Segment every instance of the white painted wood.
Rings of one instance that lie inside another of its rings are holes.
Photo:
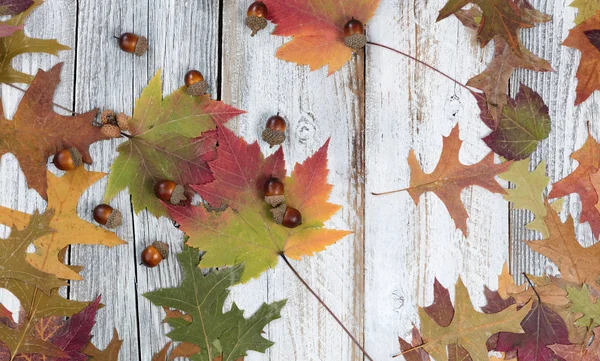
[[[417,305],[427,305],[432,302],[434,277],[453,291],[458,276],[462,276],[476,306],[484,304],[483,285],[497,285],[497,276],[508,255],[508,209],[503,197],[478,188],[464,190],[461,196],[469,214],[467,239],[456,228],[444,204],[433,193],[422,196],[417,207],[406,192],[385,196],[374,196],[370,193],[404,188],[409,185],[410,173],[406,160],[410,149],[414,149],[426,173],[433,171],[441,153],[442,135],[447,136],[457,121],[460,126],[460,137],[464,142],[460,154],[461,163],[472,164],[482,159],[489,151],[480,138],[489,131],[479,119],[479,112],[474,99],[468,92],[435,72],[387,50],[368,47],[366,73],[366,165],[367,171],[365,221],[365,328],[366,346],[375,360],[384,360],[399,352],[397,336],[408,337],[412,322],[418,324]],[[382,1],[376,15],[368,24],[369,40],[394,47],[414,55],[464,83],[483,69],[493,50],[490,46],[481,52],[473,40],[474,36],[453,16],[436,24],[437,13],[445,4],[444,0],[429,1],[426,6],[418,0],[402,1]]]

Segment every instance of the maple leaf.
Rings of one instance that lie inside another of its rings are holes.
[[[532,212],[534,216],[534,220],[527,224],[526,228],[540,232],[545,239],[549,236],[549,231],[544,221],[547,213],[547,209],[544,202],[544,192],[549,182],[549,178],[546,174],[546,166],[544,161],[540,162],[534,171],[529,172],[530,159],[529,158],[516,162],[515,161],[507,171],[499,175],[500,178],[512,183],[516,188],[506,189],[505,199],[513,204],[516,209],[526,209]]]
[[[564,41],[562,45],[577,49],[581,52],[581,59],[576,76],[578,80],[576,91],[576,95],[575,106],[586,100],[595,90],[600,90],[600,38],[596,37],[595,33],[600,27],[600,9],[595,14],[595,15],[589,18],[569,31],[569,35]]]
[[[571,287],[567,288],[568,294],[568,299],[572,302],[568,310],[573,313],[579,313],[584,314],[574,323],[577,325],[583,327],[588,327],[589,329],[593,329],[600,325],[600,305],[597,301],[597,299],[592,300],[587,285],[583,285],[580,291],[577,287]]]
[[[328,65],[329,75],[333,74],[352,58],[353,51],[344,44],[344,24],[353,17],[366,24],[373,16],[379,4],[379,0],[347,0],[342,2],[335,0],[322,0],[317,2],[310,0],[263,0],[268,8],[268,17],[276,26],[272,34],[293,38],[277,50],[276,57],[283,60],[309,66],[311,71],[316,70]]]
[[[450,326],[444,327],[436,323],[423,308],[419,308],[419,315],[421,322],[421,332],[425,343],[422,347],[437,361],[445,361],[449,359],[446,349],[448,345],[456,344],[466,350],[473,360],[483,360],[488,358],[487,340],[494,334],[501,332],[523,332],[519,323],[531,309],[531,305],[527,304],[517,311],[517,306],[513,305],[498,313],[492,314],[485,314],[475,311],[472,304],[467,290],[460,277],[457,283],[454,306],[455,310]]]
[[[89,356],[91,361],[119,361],[119,354],[123,341],[119,339],[118,331],[115,328],[113,331],[113,336],[107,347],[103,350],[98,349],[97,347],[90,342],[83,350],[83,353]]]
[[[583,345],[579,344],[564,345],[558,344],[547,346],[551,349],[559,356],[563,358],[567,361],[596,361],[600,360],[600,329],[596,328],[593,332],[594,334],[593,341],[588,347],[587,343]]]
[[[33,76],[23,73],[12,68],[11,63],[12,59],[18,55],[30,52],[45,53],[57,55],[59,50],[71,50],[67,46],[60,44],[55,40],[47,40],[31,38],[26,36],[23,30],[19,30],[14,32],[11,36],[0,37],[0,83],[29,83],[33,80]],[[22,26],[24,22],[34,9],[41,5],[44,2],[40,0],[35,0],[33,4],[25,11],[13,17],[6,21],[0,23],[6,26]],[[44,131],[39,134],[47,134]]]
[[[589,132],[588,137],[584,145],[578,150],[571,154],[571,158],[575,160],[579,163],[578,167],[570,174],[565,178],[553,184],[552,189],[548,196],[550,198],[556,198],[565,196],[571,193],[578,193],[582,204],[580,219],[580,223],[589,222],[595,238],[600,235],[600,212],[596,207],[598,200],[598,194],[592,182],[591,176],[598,172],[600,165],[600,146]]]
[[[200,346],[201,350],[195,359],[199,361],[212,361],[218,356],[231,360],[245,356],[248,350],[263,352],[274,343],[262,337],[261,332],[268,323],[280,317],[280,312],[287,301],[281,301],[262,305],[250,318],[244,318],[244,313],[234,302],[229,311],[223,313],[224,303],[229,293],[229,287],[239,282],[244,268],[243,264],[219,270],[215,270],[205,275],[198,266],[201,259],[198,250],[186,246],[182,253],[178,255],[183,274],[183,279],[179,287],[162,289],[144,294],[155,305],[173,308],[184,312],[193,319],[189,323],[182,318],[168,323],[175,329],[167,335],[173,340],[190,343]]]
[[[171,217],[180,225],[180,229],[190,237],[187,244],[206,251],[201,266],[205,268],[218,267],[244,262],[245,268],[241,282],[246,282],[277,264],[278,258],[282,253],[294,259],[311,255],[338,241],[351,232],[324,228],[324,223],[342,207],[327,202],[332,186],[327,183],[327,156],[328,142],[302,164],[297,164],[289,177],[285,178],[283,154],[281,148],[271,156],[264,158],[257,143],[249,144],[237,137],[229,130],[220,126],[218,130],[218,158],[209,162],[215,178],[214,182],[191,187],[210,205],[211,211],[203,206],[194,207],[168,206]],[[291,230],[273,222],[269,206],[264,200],[264,184],[272,176],[284,180],[286,203],[301,211],[303,224]]]
[[[498,119],[498,123],[491,133],[482,140],[497,154],[509,160],[520,160],[529,156],[537,147],[539,142],[548,137],[551,127],[550,117],[548,113],[548,108],[539,94],[534,91],[530,88],[522,84],[515,99],[508,99],[508,103],[504,106]],[[483,120],[491,118],[485,114],[488,110],[487,104],[480,101],[479,104]]]
[[[82,166],[65,173],[62,177],[58,177],[47,170],[48,190],[48,208],[57,210],[51,219],[49,225],[55,232],[38,238],[33,242],[36,252],[27,254],[27,261],[39,270],[56,275],[58,278],[78,280],[83,279],[76,271],[61,262],[59,255],[62,250],[72,244],[103,245],[111,247],[125,243],[112,232],[81,219],[77,213],[77,205],[80,197],[87,188],[105,176],[104,173],[88,171]],[[19,229],[23,228],[30,222],[31,216],[25,213],[0,206],[0,224],[14,224]]]
[[[223,123],[243,112],[218,101],[211,100],[209,95],[197,97],[188,94],[182,87],[163,99],[161,75],[159,70],[137,100],[133,116],[129,123],[130,136],[127,141],[119,145],[118,150],[119,154],[111,168],[105,198],[107,202],[114,197],[122,190],[129,187],[135,212],[139,212],[146,208],[157,217],[166,215],[165,209],[154,193],[154,187],[157,182],[167,179],[183,185],[194,184],[202,184],[214,180],[206,162],[215,157],[216,135],[214,131],[216,122]]]
[[[600,9],[600,0],[575,0],[568,6],[574,7],[578,9],[578,13],[576,18],[574,22],[577,24],[581,24],[584,21],[593,16],[598,9]]]
[[[459,153],[462,142],[459,137],[458,124],[453,129],[448,137],[444,137],[442,152],[437,166],[433,172],[429,174],[424,173],[421,169],[417,158],[413,150],[409,151],[408,162],[411,171],[410,186],[400,191],[407,191],[417,205],[421,195],[427,192],[434,192],[445,205],[456,225],[466,236],[467,232],[467,221],[468,215],[466,209],[461,200],[460,193],[464,188],[476,185],[495,193],[505,194],[505,191],[495,179],[495,176],[506,171],[511,165],[511,161],[500,164],[494,164],[494,154],[490,152],[487,156],[478,163],[473,165],[465,165],[459,162]],[[386,192],[373,194],[380,195],[399,191]]]
[[[0,105],[0,156],[6,153],[11,153],[15,155],[27,180],[29,187],[34,188],[43,198],[47,199],[46,165],[48,157],[63,149],[74,147],[78,149],[83,157],[83,161],[90,164],[92,160],[87,148],[94,142],[108,138],[101,133],[101,129],[92,125],[97,110],[74,116],[62,116],[53,111],[53,96],[60,79],[62,63],[55,66],[48,72],[40,70],[22,98],[12,121],[5,119]]]

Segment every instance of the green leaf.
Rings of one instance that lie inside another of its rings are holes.
[[[244,266],[240,265],[210,272],[205,275],[198,266],[201,258],[198,250],[186,246],[182,253],[178,255],[184,276],[181,285],[175,288],[162,289],[143,295],[156,305],[173,308],[184,312],[193,318],[191,323],[178,318],[175,323],[167,320],[175,329],[167,335],[175,341],[192,343],[199,346],[203,350],[192,359],[202,361],[212,361],[218,356],[222,356],[224,360],[233,360],[246,355],[248,350],[263,352],[274,344],[260,335],[262,331],[268,323],[280,317],[280,312],[286,302],[285,300],[268,304],[263,304],[250,318],[244,318],[244,312],[234,303],[228,312],[223,311],[225,301],[229,293],[229,288],[240,281]]]
[[[600,326],[600,305],[595,299],[593,302],[587,286],[584,284],[581,290],[575,287],[567,287],[568,295],[567,297],[572,303],[568,310],[573,313],[581,313],[584,315],[575,322],[576,326],[587,327],[593,329],[598,326]]]

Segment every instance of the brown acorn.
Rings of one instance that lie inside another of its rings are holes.
[[[286,138],[285,134],[286,126],[286,122],[284,118],[278,115],[268,118],[265,129],[262,134],[262,139],[266,142],[272,147],[276,145],[282,144]]]
[[[105,124],[101,127],[101,131],[104,136],[111,138],[117,138],[121,137],[121,130],[118,125],[110,124]]]
[[[157,266],[159,263],[168,258],[169,251],[169,247],[167,243],[163,242],[155,241],[150,245],[145,248],[142,252],[141,257],[142,263],[148,267],[152,268]]]
[[[272,177],[264,184],[265,202],[266,202],[273,207],[276,207],[285,202],[284,189],[284,184],[277,178]]]
[[[162,180],[155,184],[154,190],[156,197],[166,202],[170,202],[171,204],[176,205],[187,199],[185,195],[185,188],[181,185],[169,180]]]
[[[137,56],[141,56],[145,54],[148,49],[148,42],[147,38],[143,36],[139,36],[133,33],[126,32],[122,34],[119,38],[119,45],[122,50],[126,52],[135,54]]]
[[[246,25],[252,30],[251,36],[257,35],[258,31],[263,29],[267,26],[267,22],[266,18],[268,14],[268,10],[266,5],[261,1],[256,1],[250,5],[247,11]]]
[[[300,212],[296,209],[284,203],[279,206],[270,210],[273,216],[274,221],[278,224],[280,224],[288,228],[294,228],[302,224],[302,216]]]
[[[201,72],[197,70],[191,70],[186,73],[185,78],[185,83],[187,87],[187,93],[193,96],[199,96],[204,95],[207,91],[209,86]]]
[[[120,211],[113,209],[110,205],[104,204],[100,204],[94,208],[93,215],[95,221],[100,224],[104,225],[108,228],[113,229],[119,227],[122,223],[122,214]]]
[[[126,113],[120,112],[116,117],[116,122],[118,126],[121,130],[126,131],[129,129],[129,124],[131,119],[132,118],[125,114]]]
[[[56,167],[60,170],[66,171],[74,169],[82,164],[82,156],[80,152],[75,148],[73,147],[68,149],[63,149],[59,151],[54,155],[53,162]]]
[[[345,38],[344,40],[346,45],[356,51],[362,49],[367,43],[367,39],[364,33],[364,26],[362,22],[353,18],[344,25],[344,30]]]

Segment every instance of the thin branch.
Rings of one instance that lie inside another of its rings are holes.
[[[53,105],[58,108],[66,111],[69,112],[74,115],[80,115],[80,114],[72,110],[60,105],[53,102],[52,103]],[[7,85],[24,93],[27,91],[23,89],[10,83],[5,83],[3,84]]]
[[[341,321],[325,303],[322,299],[307,283],[292,265],[284,254],[280,252],[280,255],[284,261],[290,269],[295,275],[298,279],[317,300],[334,319],[338,324],[350,338],[353,342],[360,350],[368,360],[373,361],[372,357],[369,355],[360,343],[356,338],[344,325]]]
[[[395,52],[408,58],[416,62],[425,66],[443,76],[472,93],[472,90],[464,84],[453,78],[449,75],[445,73],[431,65],[415,57],[401,51],[382,44],[376,43],[370,41],[366,44],[379,47]]]
[[[536,295],[540,304],[542,303],[541,298],[535,287],[530,279],[524,271],[522,274],[525,278]]]

